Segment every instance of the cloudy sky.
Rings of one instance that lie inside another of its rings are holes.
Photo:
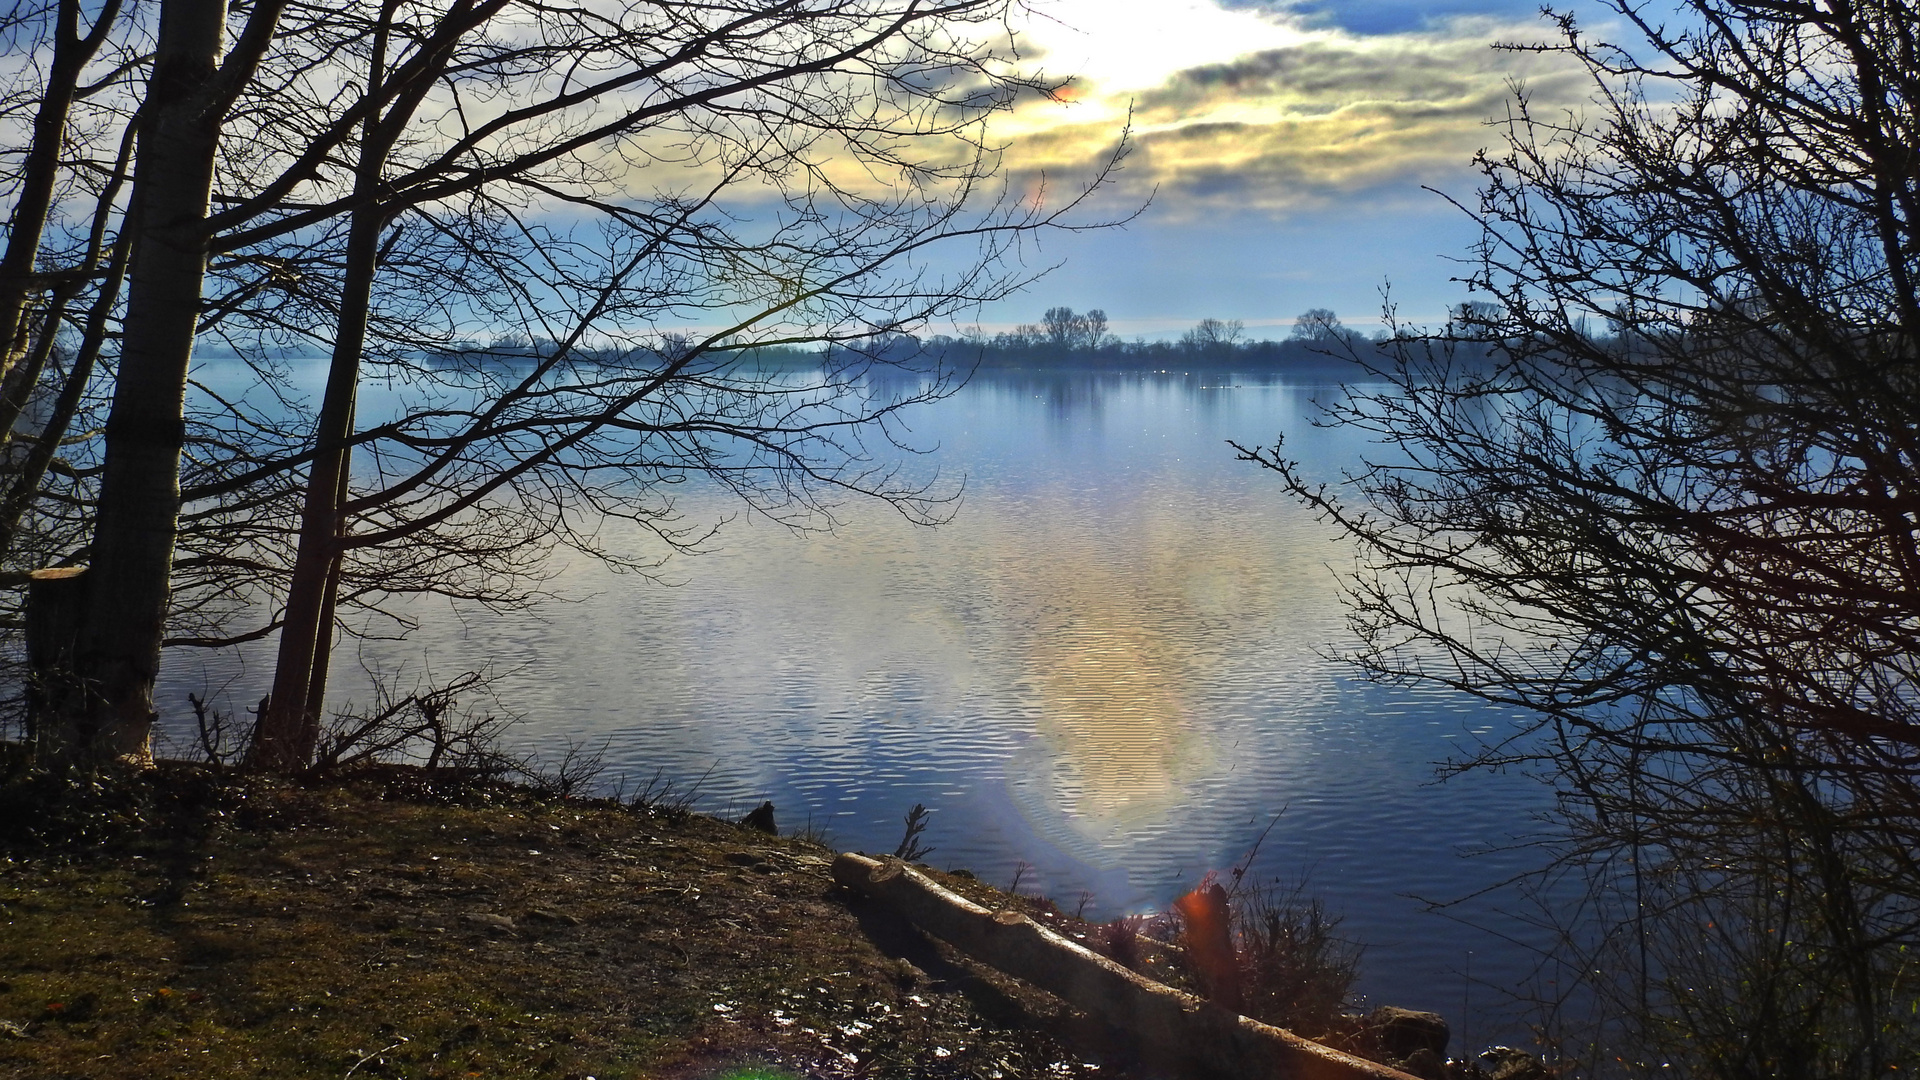
[[[1116,209],[1152,199],[1144,215],[1125,228],[1051,242],[1033,263],[1066,262],[1031,292],[985,313],[987,325],[1032,321],[1050,304],[1104,308],[1124,336],[1166,334],[1206,317],[1243,319],[1256,336],[1278,336],[1308,307],[1333,307],[1350,326],[1377,326],[1383,286],[1389,285],[1402,318],[1432,322],[1466,294],[1450,281],[1476,232],[1472,221],[1426,186],[1471,203],[1478,182],[1469,164],[1476,149],[1497,144],[1501,134],[1488,122],[1505,114],[1517,81],[1535,105],[1578,105],[1588,89],[1578,76],[1554,59],[1493,49],[1494,41],[1545,41],[1549,31],[1532,0],[1044,0],[1034,9],[1024,39],[1049,74],[1074,75],[1069,102],[1027,102],[997,125],[1015,171],[1042,170],[1065,185],[1090,173],[1131,118],[1135,148],[1108,205]]]

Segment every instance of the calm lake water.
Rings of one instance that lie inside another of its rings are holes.
[[[966,480],[965,497],[951,525],[916,528],[882,505],[844,504],[834,533],[797,536],[706,492],[680,500],[688,519],[730,517],[709,554],[672,560],[661,584],[575,560],[553,584],[573,601],[507,617],[436,611],[413,639],[369,645],[369,659],[386,668],[449,674],[491,661],[502,701],[525,718],[512,737],[521,748],[605,743],[609,779],[697,781],[700,808],[734,816],[770,798],[783,828],[822,827],[838,848],[892,852],[911,804],[932,807],[929,861],[1043,894],[1101,915],[1159,909],[1206,874],[1238,863],[1277,814],[1251,873],[1299,882],[1345,917],[1343,932],[1366,946],[1360,987],[1370,1001],[1444,1011],[1475,1045],[1525,1040],[1518,1009],[1491,988],[1520,986],[1536,966],[1528,935],[1484,898],[1443,915],[1421,901],[1462,898],[1538,861],[1526,850],[1464,856],[1530,836],[1550,794],[1525,776],[1476,775],[1435,785],[1433,767],[1466,741],[1504,731],[1512,719],[1461,697],[1369,686],[1328,656],[1346,641],[1337,577],[1351,550],[1284,496],[1272,474],[1235,460],[1225,440],[1269,444],[1284,429],[1289,454],[1330,480],[1366,450],[1351,434],[1307,426],[1313,399],[1344,392],[1334,383],[1229,373],[1060,374],[982,375],[956,395],[913,415],[915,439],[940,446],[931,461]],[[161,694],[171,721],[209,677],[195,657],[171,660]],[[260,654],[228,687],[234,703],[258,699],[271,657]],[[357,658],[342,655],[335,686],[365,695]]]

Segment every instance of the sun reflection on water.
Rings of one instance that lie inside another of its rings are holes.
[[[1077,766],[1084,782],[1073,812],[1100,817],[1156,817],[1181,794],[1177,780],[1190,743],[1183,707],[1155,653],[1161,643],[1133,627],[1062,628],[1036,656],[1046,708],[1041,729]]]

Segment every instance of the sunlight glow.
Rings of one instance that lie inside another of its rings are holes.
[[[1037,10],[1025,36],[1042,49],[1042,62],[1047,72],[1083,79],[1096,94],[1112,98],[1158,86],[1180,71],[1263,50],[1297,45],[1313,35],[1252,10],[1230,11],[1209,0],[1058,0]]]
[[[1007,142],[1010,169],[1064,177],[1087,176],[1130,124],[1135,148],[1118,180],[1121,192],[1136,199],[1155,192],[1156,214],[1176,219],[1217,208],[1256,208],[1280,214],[1328,206],[1356,193],[1406,189],[1465,171],[1475,151],[1493,141],[1487,122],[1504,114],[1517,79],[1525,83],[1534,106],[1580,102],[1587,87],[1569,66],[1552,57],[1495,50],[1493,42],[1538,40],[1539,25],[1456,17],[1413,32],[1367,35],[1309,26],[1295,16],[1223,8],[1210,0],[1062,0],[1037,11],[1022,33],[1037,70],[1075,80],[1060,100],[1028,99],[992,127]]]

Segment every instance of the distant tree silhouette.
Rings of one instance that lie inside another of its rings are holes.
[[[1060,306],[1047,309],[1039,325],[1022,327],[1020,333],[1032,339],[1034,343],[1063,353],[1095,351],[1109,344],[1113,341],[1107,330],[1108,320],[1104,312],[1096,308],[1081,315],[1069,307]]]
[[[1342,324],[1333,310],[1325,308],[1312,308],[1297,317],[1289,335],[1289,340],[1294,341],[1318,343],[1335,343],[1343,341],[1349,333]]]
[[[1239,320],[1222,320],[1210,317],[1202,320],[1183,334],[1180,342],[1188,348],[1204,353],[1216,354],[1229,351],[1240,342],[1244,335],[1244,323]]]
[[[1085,320],[1068,307],[1052,307],[1045,312],[1042,319],[1041,331],[1047,344],[1062,350],[1069,350],[1079,346],[1085,330]]]
[[[1102,309],[1091,309],[1085,315],[1085,348],[1097,350],[1115,343],[1119,340],[1108,331],[1109,319]]]

